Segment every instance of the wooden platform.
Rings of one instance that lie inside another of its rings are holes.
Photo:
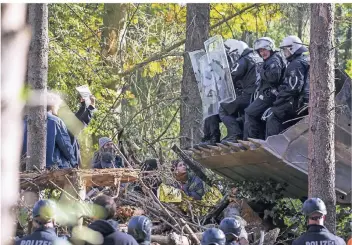
[[[86,187],[97,186],[114,186],[121,183],[133,182],[137,180],[140,172],[140,170],[136,169],[131,169],[120,168],[116,169],[65,169],[50,171],[47,170],[40,173],[38,171],[34,172],[24,172],[20,173],[20,185],[21,189],[25,190],[29,190],[33,189],[36,190],[45,188],[49,187],[54,188],[61,187],[59,188],[64,188],[65,184],[73,183],[79,181]]]

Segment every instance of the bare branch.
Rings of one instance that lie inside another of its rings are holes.
[[[153,61],[161,59],[166,54],[175,49],[179,47],[185,43],[186,39],[184,39],[180,41],[161,52],[152,56],[144,61],[140,63],[139,63],[132,68],[124,72],[117,74],[121,77],[123,77],[131,73],[144,66]],[[209,29],[210,30],[214,29],[225,23],[231,19],[235,17],[240,15],[248,10],[250,10],[261,5],[262,4],[254,4],[247,7],[224,19],[216,24],[212,25]]]

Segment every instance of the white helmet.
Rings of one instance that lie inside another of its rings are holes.
[[[287,36],[289,37],[285,37],[280,44],[280,49],[284,50],[284,56],[287,58],[294,54],[296,51],[302,47],[304,47],[302,43],[301,39],[296,36]],[[304,52],[308,50],[305,47]]]
[[[227,48],[228,53],[232,53],[235,52],[238,57],[242,55],[243,51],[248,48],[248,46],[245,42],[233,39],[227,39],[224,43],[226,50]]]
[[[271,38],[267,37],[263,37],[258,39],[254,42],[254,50],[258,52],[259,49],[264,49],[274,51],[275,49],[275,43]]]

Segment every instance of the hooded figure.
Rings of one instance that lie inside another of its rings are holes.
[[[94,155],[92,162],[92,167],[101,169],[104,168],[122,168],[124,167],[124,163],[122,158],[117,154],[116,149],[117,147],[110,138],[106,137],[103,137],[99,139],[99,151],[95,152]]]

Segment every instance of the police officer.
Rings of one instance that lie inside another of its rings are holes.
[[[254,50],[257,51],[264,61],[262,66],[257,71],[258,76],[256,93],[254,101],[245,109],[245,128],[247,129],[245,133],[244,139],[251,138],[264,139],[265,133],[265,126],[261,119],[264,112],[271,107],[276,98],[278,88],[283,80],[285,69],[285,65],[282,58],[275,50],[275,45],[273,39],[266,37],[262,37],[255,41],[254,46]]]
[[[285,73],[283,84],[279,86],[277,98],[273,104],[266,120],[266,137],[279,134],[286,128],[282,123],[295,117],[298,109],[304,103],[308,103],[308,101],[300,101],[300,98],[309,98],[309,94],[305,96],[302,94],[304,86],[309,88],[307,80],[309,67],[308,62],[308,58],[303,53],[309,50],[304,46],[299,38],[295,36],[288,36],[283,39],[280,45],[281,52],[282,52],[288,63]]]
[[[64,241],[64,239],[60,239],[56,234],[54,226],[55,222],[55,218],[56,206],[54,202],[50,200],[43,200],[45,199],[37,201],[33,208],[33,227],[37,229],[31,234],[22,238],[22,239],[16,241],[16,245],[52,245],[56,242],[60,241]]]
[[[324,221],[326,217],[327,212],[326,207],[323,201],[319,198],[310,198],[305,201],[303,205],[303,212],[305,216],[306,216],[308,220],[308,224],[307,231],[298,238],[291,244],[296,245],[321,245],[325,244],[330,245],[347,245],[342,238],[336,236],[328,231],[324,226]]]
[[[239,244],[240,238],[240,236],[242,229],[240,222],[239,222],[234,218],[225,218],[220,222],[220,226],[219,228],[224,232],[226,239],[226,245],[232,245]]]
[[[209,228],[204,232],[202,236],[201,245],[225,245],[226,242],[225,235],[222,230],[221,230],[217,228]]]
[[[138,244],[143,245],[149,245],[151,242],[151,237],[152,223],[149,218],[148,218],[144,216],[133,216],[129,222],[128,227],[128,234],[129,234],[134,237]]]
[[[219,110],[219,116],[221,120],[227,128],[227,136],[223,141],[236,143],[238,139],[243,139],[243,126],[240,122],[240,119],[244,113],[244,109],[250,104],[251,97],[256,88],[256,65],[262,61],[258,54],[248,47],[248,46],[245,42],[232,39],[228,39],[224,44],[228,54],[231,74],[235,89],[236,95],[236,100],[230,103],[221,103]]]

